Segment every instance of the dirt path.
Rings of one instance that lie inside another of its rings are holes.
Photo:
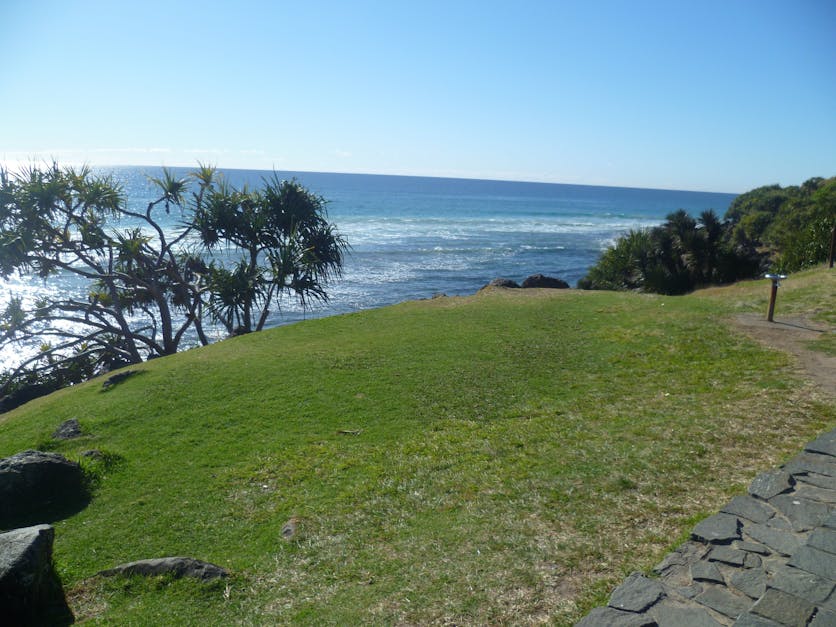
[[[804,318],[776,318],[775,322],[768,322],[763,315],[749,314],[742,314],[732,319],[736,327],[766,346],[787,352],[794,356],[803,375],[811,380],[823,392],[836,400],[836,357],[809,348],[808,343],[821,337],[825,334],[836,332],[836,328]]]

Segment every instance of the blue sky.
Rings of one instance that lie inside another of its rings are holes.
[[[287,1],[115,2],[111,0],[4,0],[0,8],[0,160],[8,163],[48,159],[95,164],[193,165],[199,160],[227,168],[280,169],[486,178],[738,192],[766,183],[798,184],[812,176],[836,176],[836,4],[833,0],[563,1]]]

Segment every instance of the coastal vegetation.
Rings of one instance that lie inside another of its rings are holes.
[[[18,388],[24,400],[117,367],[177,352],[186,340],[204,345],[210,342],[203,326],[207,319],[234,335],[262,329],[283,297],[292,296],[303,302],[327,299],[326,283],[341,270],[346,243],[325,217],[325,201],[293,181],[280,181],[275,174],[258,189],[234,189],[212,167],[200,166],[187,177],[178,179],[167,169],[160,179],[152,179],[160,194],[144,208],[133,208],[112,176],[94,174],[89,167],[77,169],[55,165],[44,168],[32,166],[17,173],[0,170],[0,279],[18,272],[60,284],[62,276],[72,276],[87,284],[87,293],[80,296],[57,289],[28,304],[15,296],[0,314],[0,346],[18,342],[40,344],[40,351],[24,360],[0,382],[0,395]],[[181,221],[174,230],[164,227],[159,215],[177,212]]]
[[[737,243],[732,239],[729,223],[721,221],[714,211],[704,211],[697,220],[682,210],[669,215],[665,223],[657,227],[629,231],[604,252],[599,260],[577,285],[584,289],[635,290],[664,294],[685,294],[699,286],[730,283],[741,279],[752,278],[760,272],[764,257],[751,242]]]
[[[714,211],[704,212],[696,219],[681,210],[669,215],[665,223],[657,227],[629,231],[605,251],[599,260],[579,282],[579,287],[586,289],[636,290],[664,294],[682,294],[703,286],[728,283],[758,276],[768,269],[784,273],[811,267],[826,260],[836,232],[836,177],[828,179],[811,178],[802,185],[783,188],[777,185],[759,187],[735,198],[721,221]]]
[[[568,626],[601,602],[629,571],[650,569],[701,519],[743,491],[756,474],[779,463],[836,420],[835,407],[796,372],[788,356],[761,346],[723,321],[739,314],[765,312],[769,281],[753,281],[677,297],[619,292],[567,290],[487,290],[467,298],[437,298],[266,330],[130,367],[139,373],[103,390],[101,377],[37,400],[0,416],[0,458],[28,448],[47,449],[81,462],[95,481],[89,507],[65,520],[56,521],[55,561],[77,619],[92,624],[518,624],[542,621]],[[229,568],[232,578],[209,584],[163,577],[95,578],[97,572],[130,560],[184,554]],[[796,273],[781,289],[780,312],[833,322],[836,272],[819,269]],[[83,435],[70,441],[51,438],[57,425],[77,417]]]

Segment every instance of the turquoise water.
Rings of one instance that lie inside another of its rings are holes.
[[[471,294],[497,276],[520,281],[534,272],[559,277],[574,286],[610,242],[629,229],[660,224],[668,213],[681,208],[695,215],[710,208],[722,216],[735,196],[731,194],[495,181],[323,173],[279,172],[281,178],[295,178],[328,201],[329,218],[352,246],[341,278],[329,287],[330,302],[306,312],[289,299],[269,322],[273,325],[309,317],[343,313],[441,294],[453,295]],[[130,206],[142,210],[157,192],[146,177],[161,175],[159,168],[121,167],[108,170],[123,184]],[[31,299],[42,293],[77,292],[84,288],[71,277],[56,277],[47,284],[25,276],[8,281],[0,295],[0,307],[13,292]],[[234,170],[223,172],[233,185],[258,185],[269,172]],[[172,211],[167,227],[174,229],[178,216]],[[189,169],[173,168],[175,174],[185,176]]]

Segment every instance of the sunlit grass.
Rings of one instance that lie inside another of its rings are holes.
[[[748,284],[717,293],[676,298],[572,291],[494,291],[467,298],[443,298],[293,325],[142,364],[143,373],[103,393],[100,380],[41,399],[0,418],[0,456],[41,444],[78,460],[85,449],[105,450],[108,462],[92,467],[99,484],[90,507],[57,526],[56,560],[78,617],[109,624],[436,623],[573,623],[629,571],[650,568],[702,517],[742,490],[757,472],[779,462],[836,420],[836,411],[785,370],[790,360],[728,329],[721,320],[736,311],[757,310],[761,284]],[[184,554],[226,566],[234,575],[228,582],[210,585],[184,581],[90,580],[94,572],[128,560]],[[836,293],[832,277],[814,274],[787,282],[782,303],[800,313],[812,313]],[[49,435],[63,420],[77,416],[87,434],[81,441],[53,442]],[[296,535],[283,538],[282,527],[293,518]]]

